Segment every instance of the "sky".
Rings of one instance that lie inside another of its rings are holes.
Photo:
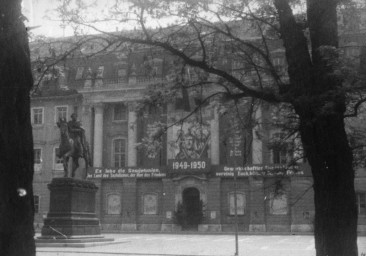
[[[73,35],[73,30],[66,28],[65,30],[62,26],[62,22],[58,20],[59,18],[54,13],[54,9],[62,3],[62,0],[23,0],[22,4],[23,10],[23,15],[27,17],[26,26],[29,27],[37,27],[32,29],[32,33],[35,35],[43,35],[49,37],[60,37]],[[97,0],[98,9],[99,9],[108,5],[112,4],[115,0]],[[96,0],[87,0],[90,2],[94,2]]]
[[[60,26],[60,22],[53,21],[46,19],[46,15],[48,14],[48,10],[50,10],[56,6],[60,2],[56,0],[23,0],[22,4],[23,10],[23,14],[28,20],[25,25],[29,27],[41,26],[33,29],[32,28],[32,32],[37,35],[43,35],[53,37],[58,37],[63,36],[63,30]]]
[[[64,1],[62,0],[23,0],[23,13],[27,18],[26,26],[31,27],[36,27],[31,30],[33,35],[43,35],[47,37],[55,37],[72,36],[74,32],[71,28],[63,28],[62,24],[54,10],[58,6]],[[116,0],[85,0],[86,2],[91,3],[95,2],[97,6],[92,10],[97,12],[91,15],[94,19],[94,15],[99,18],[100,11],[104,9],[105,10],[114,4]],[[108,31],[113,32],[117,30],[133,29],[135,25],[123,23],[112,23],[110,22],[105,25],[101,25],[103,31]],[[147,25],[152,27],[156,27],[159,25],[166,25],[174,21],[169,18],[165,19],[160,19],[158,23],[150,20]],[[119,2],[126,5],[126,10],[128,10],[128,0],[119,0]],[[83,33],[88,33],[85,27]]]

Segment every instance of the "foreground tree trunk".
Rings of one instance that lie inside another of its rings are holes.
[[[343,82],[332,74],[333,69],[325,57],[327,53],[336,53],[335,49],[338,47],[337,20],[337,0],[307,0],[307,14],[311,44],[311,55],[309,51],[308,42],[301,28],[297,25],[288,0],[275,0],[275,5],[278,11],[282,37],[286,51],[286,56],[288,64],[288,71],[291,85],[287,96],[292,98],[291,102],[299,116],[300,122],[299,126],[302,142],[306,156],[311,166],[314,182],[315,222],[315,243],[317,256],[357,256],[357,212],[354,185],[354,171],[352,166],[353,158],[345,130],[344,118],[345,106],[345,95],[340,89]]]
[[[352,168],[352,153],[348,144],[347,137],[344,128],[343,117],[343,113],[319,115],[312,120],[307,118],[301,118],[300,130],[304,147],[307,153],[307,157],[311,166],[314,180],[315,224],[315,243],[317,256],[323,256],[327,255],[334,256],[358,255],[357,248],[357,214],[356,201],[354,187],[354,172]]]
[[[33,219],[34,215],[32,184],[33,174],[33,146],[32,131],[30,119],[30,101],[29,92],[33,83],[31,71],[28,41],[28,36],[23,23],[20,0],[1,0],[0,5],[0,255],[5,256],[11,255],[22,256],[35,255]]]

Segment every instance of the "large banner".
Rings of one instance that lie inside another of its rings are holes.
[[[158,108],[146,108],[143,113],[139,118],[139,122],[138,126],[139,132],[139,136],[138,141],[142,146],[139,147],[139,165],[146,166],[157,166],[164,165],[166,157],[166,134],[159,135],[159,131],[165,127],[166,123],[166,116],[163,115],[163,110]]]
[[[147,168],[129,167],[125,167],[123,168],[89,168],[88,170],[87,179],[110,179],[133,178],[162,178],[166,177],[166,172],[164,171],[159,168]]]
[[[196,115],[186,120],[182,123],[175,125],[171,128],[168,144],[169,155],[168,164],[169,170],[174,171],[186,171],[205,172],[209,170],[210,164],[211,124],[210,122],[212,118],[209,114],[203,115],[203,112],[202,115]],[[175,116],[176,120],[180,120],[181,116]]]
[[[252,153],[252,139],[253,121],[251,115],[253,114],[247,109],[251,109],[247,102],[242,102],[238,108],[240,108],[240,114],[235,107],[228,107],[225,113],[220,118],[220,163],[226,164],[237,165],[242,165],[246,164],[251,163]]]
[[[209,157],[211,135],[211,131],[210,120],[207,118],[195,116],[195,117],[189,119],[178,125],[174,125],[171,129],[172,129],[172,135],[169,139],[168,147],[170,155],[169,159],[180,160],[187,160],[208,159]]]
[[[215,172],[215,177],[234,177],[234,176],[238,177],[261,176],[267,176],[265,177],[274,176],[302,176],[306,175],[306,171],[302,169],[298,166],[292,166],[290,167],[286,165],[277,164],[273,165],[274,164],[267,165],[251,165],[234,167],[230,166],[223,166]]]

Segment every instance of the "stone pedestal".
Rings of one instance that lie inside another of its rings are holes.
[[[70,178],[54,178],[48,186],[50,193],[50,208],[46,219],[44,219],[44,225],[41,232],[42,237],[49,237],[68,238],[78,236],[99,236],[101,233],[99,220],[96,215],[95,210],[95,195],[98,188],[94,183],[89,181]]]

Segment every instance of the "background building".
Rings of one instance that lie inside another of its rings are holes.
[[[42,219],[48,211],[49,197],[47,185],[53,177],[63,177],[62,165],[56,155],[59,143],[59,132],[56,123],[59,117],[69,119],[71,113],[77,113],[85,129],[93,158],[93,168],[88,169],[87,178],[93,180],[99,188],[97,195],[97,213],[104,231],[131,231],[140,230],[169,231],[184,229],[212,232],[235,230],[235,197],[236,197],[239,231],[257,232],[262,231],[312,232],[314,212],[311,172],[305,160],[296,159],[296,139],[290,139],[284,144],[275,144],[283,138],[280,130],[269,123],[274,110],[265,104],[257,104],[250,114],[255,117],[255,124],[239,125],[242,120],[224,114],[213,100],[182,123],[174,123],[195,109],[205,91],[200,93],[190,90],[178,90],[171,96],[174,100],[161,104],[149,104],[142,107],[138,103],[144,102],[147,91],[158,90],[160,82],[168,82],[175,66],[174,59],[169,55],[156,49],[134,48],[127,51],[117,50],[84,58],[76,53],[62,62],[63,70],[55,72],[56,76],[49,76],[32,94],[32,118],[35,149],[35,183],[36,225],[42,225]],[[359,215],[359,230],[366,232],[366,172],[364,168],[359,168],[355,182]],[[352,34],[340,41],[345,47],[345,55],[359,56],[364,49],[365,35]],[[244,68],[232,58],[223,58],[219,64],[235,72]],[[281,69],[285,69],[285,57],[282,49],[274,47],[274,63]],[[183,75],[189,80],[200,74],[187,67]],[[157,144],[152,143],[162,127],[171,126],[165,134],[159,137]],[[31,46],[34,53],[44,50],[35,44]],[[243,109],[249,108],[249,99],[243,102]]]

